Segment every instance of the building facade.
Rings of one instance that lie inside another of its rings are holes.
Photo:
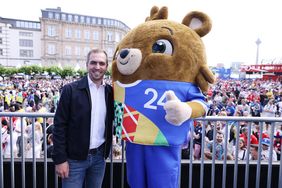
[[[114,19],[96,17],[62,12],[60,7],[56,9],[50,9],[42,10],[42,17],[40,18],[41,28],[41,56],[42,64],[48,66],[56,65],[64,67],[69,66],[78,69],[85,68],[86,56],[90,49],[97,48],[104,49],[108,54],[110,63],[112,60],[117,43],[123,38],[130,28],[122,22]]]
[[[25,65],[40,64],[41,60],[41,31],[40,22],[32,21],[3,18],[0,17],[0,65],[8,67],[17,67]]]
[[[90,16],[63,12],[59,6],[58,8],[41,10],[42,15],[39,22],[6,18],[0,18],[0,65],[7,67],[18,67],[26,65],[52,66],[71,67],[78,69],[85,69],[86,56],[89,51],[94,48],[100,48],[105,50],[108,54],[109,61],[111,64],[115,49],[118,43],[130,29],[127,25],[120,21],[114,19]]]

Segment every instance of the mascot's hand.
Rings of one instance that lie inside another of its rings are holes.
[[[165,119],[170,123],[174,125],[179,126],[184,122],[190,118],[192,113],[192,109],[189,105],[184,102],[181,102],[177,97],[173,91],[167,91],[166,94],[166,101],[167,101],[164,105],[164,109],[166,112],[166,114]]]

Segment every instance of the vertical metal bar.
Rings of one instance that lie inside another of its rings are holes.
[[[249,157],[247,157],[246,161],[245,176],[245,183],[244,187],[247,188],[248,188],[249,172]],[[251,134],[250,129],[251,131],[251,126],[249,122],[248,125],[248,134],[247,139],[248,137],[247,142],[247,154],[251,153],[250,152],[250,139],[249,139]]]
[[[25,188],[25,152],[24,148],[25,148],[24,138],[25,130],[24,128],[27,128],[23,126],[25,125],[23,122],[23,117],[21,117],[21,146],[20,144],[21,148],[21,163],[22,179],[22,188]]]
[[[262,147],[261,142],[262,138],[263,126],[262,122],[260,122],[260,129],[259,138],[258,157],[257,163],[256,176],[256,188],[259,188],[260,182],[260,178],[261,162],[261,155]]]
[[[228,124],[226,121],[225,127],[225,131],[224,135],[225,133],[224,137],[225,135],[224,140],[224,158],[223,167],[222,182],[222,187],[226,187],[226,172],[227,164],[226,166],[227,157],[227,153],[228,147],[227,149],[228,137]]]
[[[48,140],[46,133],[46,117],[44,117],[43,120],[43,142],[44,158],[44,188],[47,188],[48,187],[47,174],[48,176],[47,171],[47,138]]]
[[[282,159],[281,158],[282,156],[280,152],[280,159],[279,174],[279,188],[282,187]],[[282,151],[282,144],[281,144],[280,145],[280,151]],[[280,139],[280,144],[281,142],[281,141]],[[280,138],[281,140],[282,138]]]
[[[56,172],[56,169],[54,169],[55,179],[55,188],[58,188],[58,178],[59,178]]]
[[[216,124],[213,128],[213,142],[212,149],[213,147],[212,152],[212,166],[211,181],[211,187],[214,188],[215,184],[215,155],[216,147],[215,149],[216,135]]]
[[[124,188],[124,153],[125,149],[124,145],[124,141],[122,140],[121,144],[122,146],[122,164],[121,169],[122,173],[121,171],[122,174],[121,179],[122,177],[121,184],[121,188]]]
[[[190,155],[189,160],[189,188],[192,188],[192,184],[193,170],[193,139],[194,131],[194,127],[192,124],[191,129],[189,134],[190,134],[189,138],[190,136],[189,144],[190,142],[189,148],[190,150],[189,157]]]
[[[203,126],[202,127],[202,133],[201,148],[201,158],[200,173],[200,188],[203,188],[204,176],[204,154],[205,142],[205,138],[206,132],[205,134],[206,129],[205,125]],[[208,124],[207,122],[206,124]]]
[[[11,169],[11,188],[14,188],[15,186],[14,168],[14,154],[13,149],[14,151],[13,147],[14,143],[13,142],[13,133],[14,129],[13,131],[12,117],[9,117],[9,121],[10,133],[10,153]]]
[[[35,120],[33,117],[32,122],[32,157],[33,155],[32,159],[33,175],[33,188],[36,188],[36,165],[35,150]]]
[[[4,153],[2,152],[3,148],[2,143],[3,145],[2,140],[2,124],[0,121],[1,127],[0,142],[0,148],[1,146],[0,153],[0,187],[4,187],[3,170],[3,159]],[[1,115],[0,117],[2,117]]]
[[[110,156],[110,188],[113,188],[113,144],[111,145]],[[115,137],[114,138],[115,140]]]
[[[269,153],[268,168],[267,186],[267,188],[271,188],[271,186],[272,180],[271,182],[272,169],[273,153],[273,146],[274,130],[274,126],[275,126],[274,122],[271,122],[271,131],[270,142]]]
[[[239,124],[238,122],[234,122],[234,123],[236,126],[236,139],[235,154],[235,165],[234,169],[233,182],[233,188],[237,188],[237,184],[238,172],[238,163],[239,147],[239,139],[240,133]],[[246,155],[248,155],[247,153]]]

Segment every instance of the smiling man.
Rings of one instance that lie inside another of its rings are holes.
[[[112,141],[113,102],[113,94],[112,87],[105,83],[103,79],[108,66],[108,58],[105,51],[99,49],[95,49],[88,52],[86,64],[88,74],[81,79],[66,85],[63,87],[61,96],[54,120],[53,141],[54,139],[54,149],[52,156],[58,176],[62,178],[62,188],[82,188],[85,181],[85,188],[101,188],[105,170],[105,159],[108,157]]]

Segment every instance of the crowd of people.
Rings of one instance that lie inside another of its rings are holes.
[[[244,160],[248,157],[251,159],[257,159],[258,144],[261,130],[262,132],[262,160],[269,160],[269,145],[273,144],[273,161],[280,160],[280,156],[282,139],[282,124],[276,123],[275,126],[273,143],[270,144],[271,128],[271,123],[267,121],[263,123],[262,131],[258,122],[252,122],[250,143],[251,145],[250,154],[246,154],[247,138],[248,133],[247,122],[243,121],[239,122],[239,133],[236,133],[236,123],[223,121],[213,122],[207,122],[195,121],[194,131],[190,138],[193,138],[193,155],[194,159],[201,159],[201,145],[202,135],[205,135],[205,141],[204,155],[205,159],[211,159],[213,149],[215,146],[215,151],[216,159],[221,160],[224,158],[224,150],[227,149],[227,159],[234,159],[237,155],[239,160]],[[282,85],[280,81],[254,79],[247,79],[245,80],[218,80],[209,90],[206,94],[210,107],[207,116],[228,116],[251,117],[282,117]],[[5,80],[0,82],[0,111],[11,112],[37,112],[41,113],[50,112],[55,112],[60,98],[60,93],[62,86],[75,80],[73,79],[47,80],[23,80],[16,79],[12,80]],[[23,126],[20,118],[14,117],[11,120],[13,131],[14,156],[17,157],[21,156],[21,126],[25,127],[24,128],[25,153],[26,157],[32,157],[32,131],[31,126],[32,122],[32,118],[23,118]],[[9,119],[5,117],[1,117],[2,131],[2,145],[4,157],[10,157],[10,132]],[[35,142],[36,157],[43,157],[43,152],[42,146],[43,140],[43,130],[42,132],[43,119],[39,117],[35,119]],[[48,118],[46,123],[48,131],[47,138],[48,147],[52,145],[52,118]],[[121,151],[120,142],[115,142],[113,146],[114,150],[114,158],[119,159],[121,155]],[[183,158],[189,157],[189,148],[186,144],[183,148]],[[239,139],[238,156],[236,153],[236,138],[239,134]],[[224,148],[224,142],[226,136],[228,143],[228,147]],[[202,134],[202,127],[205,126],[205,134]],[[216,130],[215,139],[213,139],[213,131]],[[228,135],[224,134],[228,128]],[[110,79],[105,80],[109,83]]]
[[[205,139],[204,155],[205,159],[211,159],[213,151],[215,147],[215,156],[218,161],[224,159],[225,150],[227,150],[226,158],[233,161],[237,156],[239,160],[244,160],[247,158],[256,160],[258,157],[259,139],[261,133],[261,150],[261,160],[269,161],[270,152],[269,152],[271,144],[273,145],[272,158],[273,161],[280,160],[282,137],[282,123],[274,123],[274,133],[271,132],[271,122],[263,122],[262,131],[259,122],[251,122],[251,130],[248,129],[248,123],[245,121],[241,121],[236,123],[232,121],[223,121],[209,122],[205,123],[199,121],[195,123],[193,136],[192,134],[194,151],[193,155],[194,159],[200,159],[201,153],[202,136],[205,135],[204,141]],[[216,84],[213,85],[207,94],[207,98],[210,108],[207,115],[210,116],[222,116],[257,117],[282,117],[282,86],[280,81],[262,80],[218,80]],[[247,155],[248,132],[251,131],[250,144],[250,153]],[[184,147],[185,158],[189,158],[189,152],[185,151],[191,147]],[[238,138],[239,145],[236,149],[236,138]],[[274,136],[273,143],[271,143],[271,133]],[[203,134],[202,133],[202,127],[205,126],[205,133]],[[239,125],[239,131],[237,134],[237,125]],[[227,147],[225,147],[225,140],[227,140]],[[215,136],[213,140],[214,130],[216,131]]]

